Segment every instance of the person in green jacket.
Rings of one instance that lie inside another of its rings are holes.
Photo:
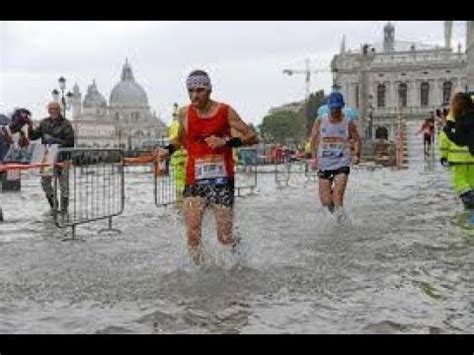
[[[451,179],[455,193],[460,197],[465,209],[470,210],[474,210],[474,157],[469,150],[469,146],[462,146],[458,145],[453,142],[453,136],[455,133],[455,122],[456,118],[467,113],[474,108],[473,102],[470,96],[464,93],[458,93],[453,98],[450,111],[447,118],[446,126],[440,134],[439,139],[440,161],[443,166],[449,166],[451,173]]]

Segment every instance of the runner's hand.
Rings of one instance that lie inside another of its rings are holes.
[[[360,162],[360,158],[357,156],[353,156],[352,159],[352,164],[354,165],[358,165]]]
[[[224,146],[225,146],[226,142],[223,138],[213,135],[205,139],[206,143],[212,148],[214,149],[217,148]]]

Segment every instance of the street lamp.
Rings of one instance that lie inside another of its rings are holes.
[[[70,108],[71,102],[72,104],[73,93],[69,91],[65,94],[64,94],[66,87],[66,80],[64,77],[60,77],[58,80],[59,87],[61,91],[61,103],[63,110],[63,117],[66,118],[66,110]],[[53,99],[55,102],[59,102],[59,96],[60,92],[56,89],[55,88],[52,92]]]

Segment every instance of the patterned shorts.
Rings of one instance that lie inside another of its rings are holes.
[[[223,205],[229,207],[233,207],[234,203],[234,179],[229,179],[228,181],[222,184],[191,185],[185,185],[184,192],[184,197],[203,197],[206,201],[206,206],[213,204],[218,204]]]

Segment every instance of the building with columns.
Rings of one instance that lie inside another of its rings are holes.
[[[95,80],[88,87],[84,99],[77,84],[73,88],[73,94],[71,106],[72,110],[72,123],[75,130],[77,147],[120,147],[130,149],[141,148],[145,145],[149,145],[162,140],[167,136],[167,127],[150,109],[146,92],[135,80],[131,66],[127,59],[122,69],[121,80],[115,85],[110,94],[108,104],[106,99],[99,91]]]
[[[358,108],[362,116],[358,121],[360,132],[369,138],[384,137],[393,138],[396,133],[399,113],[408,119],[421,119],[429,117],[432,111],[447,105],[454,91],[467,89],[467,53],[461,50],[461,44],[454,50],[451,45],[452,21],[444,21],[445,42],[443,46],[433,46],[411,42],[396,41],[394,25],[389,22],[383,27],[383,42],[363,45],[357,50],[347,50],[344,36],[340,52],[333,57],[331,64],[334,83],[343,94],[348,105]],[[465,49],[469,50],[469,36],[467,36]]]

